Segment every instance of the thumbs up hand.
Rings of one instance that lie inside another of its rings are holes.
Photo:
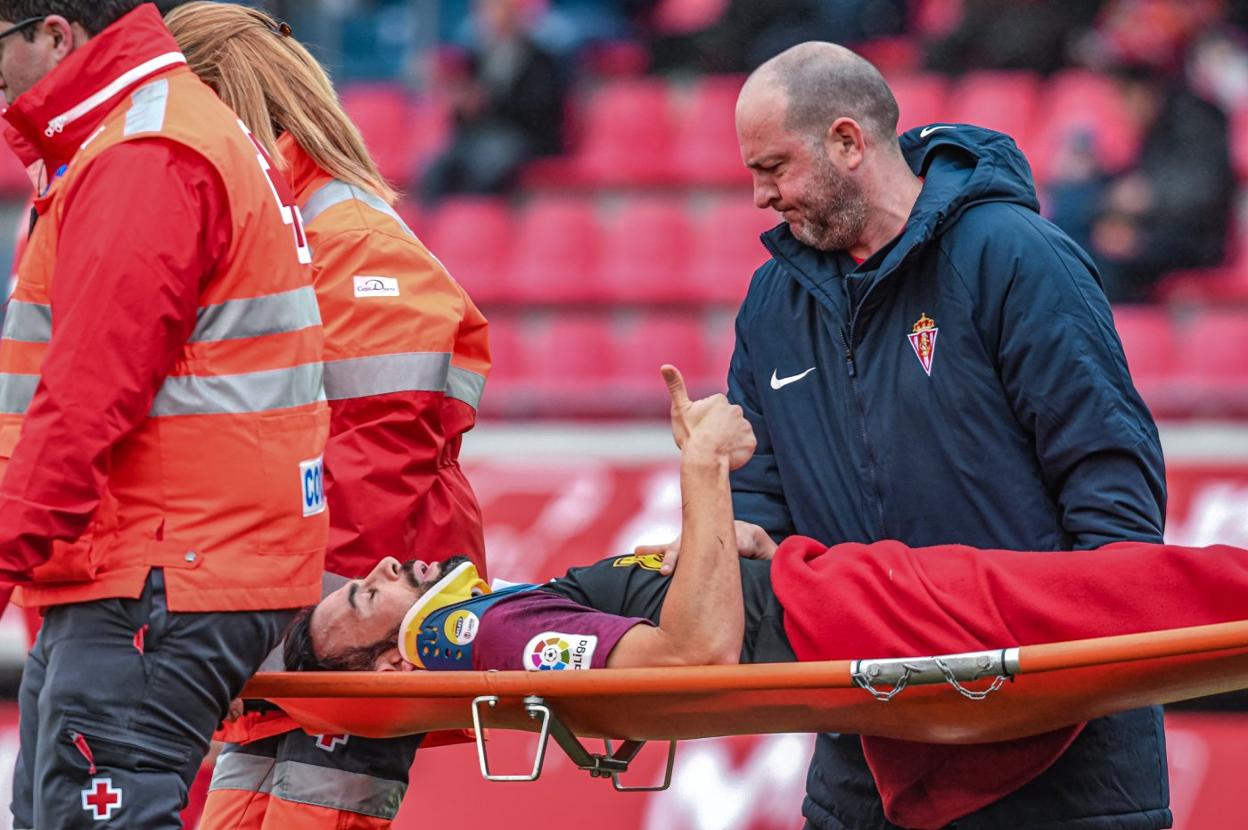
[[[736,469],[745,464],[753,454],[756,444],[754,433],[740,406],[730,404],[724,395],[718,394],[695,401],[690,401],[683,377],[677,368],[671,365],[664,365],[661,369],[671,400],[671,418],[673,434],[677,445],[683,452],[691,441],[698,441],[699,449],[727,459],[730,469]]]

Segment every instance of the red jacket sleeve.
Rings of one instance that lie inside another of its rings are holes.
[[[230,242],[231,227],[224,184],[210,163],[180,144],[156,139],[123,143],[99,156],[67,198],[51,294],[54,325],[39,383],[24,420],[20,437],[0,486],[0,579],[19,580],[49,557],[53,540],[75,540],[87,529],[99,505],[113,446],[146,417],[153,399],[194,327],[200,286]]]

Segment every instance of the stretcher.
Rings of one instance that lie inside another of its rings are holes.
[[[309,732],[385,737],[443,730],[475,729],[482,774],[489,780],[534,780],[539,776],[550,736],[577,765],[625,790],[618,780],[645,741],[668,742],[667,785],[678,740],[730,735],[793,732],[841,732],[943,744],[973,744],[1027,737],[1126,710],[1248,688],[1248,620],[1111,637],[937,656],[755,665],[550,672],[261,673],[248,684],[243,697],[265,699],[280,706]],[[536,731],[540,735],[532,769],[521,773],[501,773],[490,766],[482,730],[490,728]],[[589,753],[577,738],[621,739],[601,753]]]

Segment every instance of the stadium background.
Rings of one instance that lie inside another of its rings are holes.
[[[262,4],[286,19],[332,70],[344,101],[386,174],[405,194],[404,217],[481,305],[490,319],[495,368],[487,387],[480,426],[465,440],[465,460],[485,513],[491,571],[514,581],[548,579],[570,565],[672,537],[678,528],[679,497],[658,363],[675,361],[701,393],[720,389],[733,340],[731,320],[754,267],[765,257],[756,235],[776,220],[753,208],[732,125],[733,102],[745,71],[793,41],[819,37],[852,44],[882,68],[900,99],[902,129],[930,122],[971,122],[1009,132],[1030,157],[1048,214],[1096,229],[1115,178],[1135,172],[1151,126],[1135,112],[1125,81],[1141,76],[1215,104],[1226,115],[1226,152],[1235,184],[1231,204],[1200,221],[1226,231],[1215,257],[1158,266],[1115,313],[1135,380],[1161,422],[1169,472],[1168,539],[1182,544],[1248,544],[1248,248],[1244,247],[1248,159],[1248,3],[1156,0],[1039,3],[1028,0],[791,0],[780,14],[765,0],[514,0],[521,25],[559,67],[562,152],[531,160],[495,194],[430,194],[424,172],[456,139],[451,90],[471,69],[482,31],[469,0],[281,0]],[[802,735],[692,742],[681,747],[671,792],[620,796],[552,753],[541,783],[484,785],[469,746],[420,752],[415,783],[397,826],[493,827],[503,814],[512,828],[597,826],[603,830],[761,830],[796,827],[810,740]],[[1248,763],[1248,716],[1234,697],[1167,713],[1176,828],[1234,827],[1248,802],[1240,781]],[[17,161],[0,153],[0,226],[16,228],[24,219],[29,185]],[[0,620],[0,680],[12,698],[25,645],[19,620],[11,614]],[[0,705],[0,803],[8,804],[9,770],[17,750],[15,706]],[[532,738],[498,736],[494,763],[523,769]],[[1206,161],[1176,137],[1174,169]],[[655,746],[636,771],[638,781],[657,774],[661,752]]]

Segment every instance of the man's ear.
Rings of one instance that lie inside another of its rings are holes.
[[[373,671],[403,671],[408,672],[416,670],[415,666],[403,658],[397,646],[394,646],[383,652],[375,658],[373,665]]]
[[[849,170],[854,170],[862,163],[866,148],[866,141],[863,128],[857,121],[848,117],[840,117],[832,123],[824,137],[824,147],[829,157],[836,159]]]
[[[63,60],[77,48],[90,39],[80,24],[70,22],[61,15],[50,15],[43,22],[46,34],[53,41],[52,56],[57,63]]]

